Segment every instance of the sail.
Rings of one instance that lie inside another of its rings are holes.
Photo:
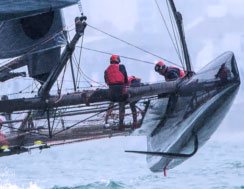
[[[0,21],[13,19],[38,14],[45,12],[49,12],[50,11],[59,9],[75,4],[79,1],[77,0],[29,0],[1,0],[0,3]]]
[[[5,58],[9,58],[19,56],[27,53],[30,54],[36,52],[41,51],[60,46],[66,43],[66,39],[63,31],[64,25],[63,18],[60,10],[57,10],[28,17],[16,19],[15,20],[5,21],[0,23],[0,57],[1,59]]]
[[[60,62],[60,60],[61,48],[59,47],[55,48],[54,48],[47,51],[35,53],[35,54],[28,55],[25,60],[27,64],[28,68],[29,76],[35,79],[41,83],[44,83],[47,79],[54,66]]]

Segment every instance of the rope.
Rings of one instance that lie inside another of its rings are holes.
[[[167,59],[146,50],[140,47],[126,41],[117,37],[112,35],[113,34],[106,33],[108,32],[102,31],[102,30],[88,24],[86,25],[93,29],[102,33],[106,35],[119,41],[124,43],[137,49],[143,52],[151,55],[158,58],[163,60],[173,65],[178,66],[179,66],[179,65]]]

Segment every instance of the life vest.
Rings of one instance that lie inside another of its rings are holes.
[[[169,80],[175,80],[179,78],[183,78],[185,76],[185,72],[182,70],[176,67],[172,66],[171,66],[167,68],[165,76],[166,81]]]
[[[120,72],[119,68],[119,64],[110,64],[106,70],[105,75],[107,84],[110,85],[120,84],[124,84],[125,83],[125,79],[123,74],[124,73]]]
[[[136,78],[135,76],[129,76],[128,79],[128,86],[130,86],[135,87],[140,86],[141,80],[140,78]]]

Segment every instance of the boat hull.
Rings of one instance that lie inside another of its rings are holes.
[[[207,141],[218,127],[230,108],[233,101],[238,91],[240,83],[239,75],[233,52],[227,52],[217,58],[213,61],[199,73],[195,74],[192,78],[183,80],[179,85],[179,89],[177,94],[163,97],[154,102],[150,105],[142,125],[142,128],[136,132],[147,134],[148,143],[147,141],[148,151],[153,152],[160,152],[186,154],[190,154],[194,148],[194,136],[193,132],[197,134],[200,147]],[[165,169],[171,169],[178,165],[188,158],[183,158],[179,159],[175,158],[168,158],[157,156],[147,155],[147,161],[152,172],[159,172]]]

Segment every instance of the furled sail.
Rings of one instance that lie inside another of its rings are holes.
[[[0,42],[1,40],[0,49],[0,58],[7,58],[19,56],[27,53],[30,54],[36,52],[41,51],[60,46],[63,44],[66,44],[66,39],[63,30],[64,27],[62,15],[60,11],[61,10],[57,10],[28,17],[7,21],[1,22],[0,25]]]
[[[38,14],[45,12],[48,12],[66,7],[77,3],[79,1],[77,0],[28,0],[1,0],[0,3],[0,21],[13,19]]]
[[[61,48],[59,47],[55,48],[54,48],[47,51],[35,53],[35,54],[28,55],[25,60],[28,66],[28,68],[29,76],[35,79],[41,83],[44,83],[47,79],[54,66],[57,64],[59,64],[60,60]]]

